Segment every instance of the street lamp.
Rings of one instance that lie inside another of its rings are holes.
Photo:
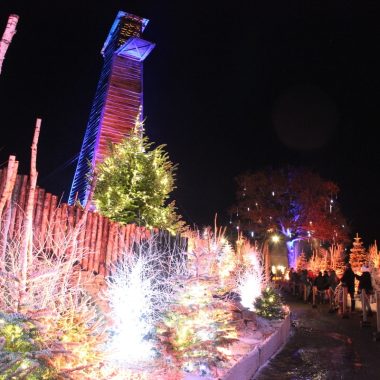
[[[269,242],[271,239],[272,243],[278,243],[280,240],[280,236],[276,234],[275,234],[273,235],[272,235],[266,239],[265,240],[263,244],[263,250],[264,260],[265,274],[266,280],[270,279],[270,272],[269,253]]]

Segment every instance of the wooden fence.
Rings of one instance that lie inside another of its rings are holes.
[[[80,264],[83,270],[90,271],[104,276],[110,273],[111,263],[115,263],[127,250],[135,242],[150,237],[153,231],[132,224],[124,225],[114,222],[94,211],[89,211],[85,217],[85,221],[81,220],[84,210],[80,207],[61,203],[59,197],[37,187],[35,193],[33,215],[33,243],[37,249],[52,250],[60,245],[56,243],[65,240],[80,222],[84,225],[78,229],[75,244],[77,252],[84,252]],[[22,231],[29,186],[29,176],[16,174],[13,180],[13,188],[8,198],[5,199],[6,188],[9,183],[10,171],[6,168],[0,170],[0,205],[4,203],[3,208],[0,213],[1,231],[1,247],[8,242],[20,236]],[[0,254],[4,254],[5,250],[2,248]]]

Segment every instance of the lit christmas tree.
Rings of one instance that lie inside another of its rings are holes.
[[[340,244],[335,244],[330,247],[331,262],[331,267],[335,270],[338,275],[342,275],[344,271],[345,263],[346,265],[346,253],[342,245]]]
[[[266,287],[262,292],[261,296],[257,298],[254,304],[256,314],[267,319],[280,319],[284,318],[285,314],[284,305],[280,296],[278,292],[274,289],[270,287]]]
[[[297,261],[297,265],[296,267],[297,271],[306,269],[307,267],[307,260],[306,255],[304,251],[303,250],[299,256],[298,255]]]
[[[178,293],[178,300],[169,309],[157,330],[158,336],[166,356],[171,357],[176,365],[189,372],[201,375],[209,375],[216,367],[223,367],[223,362],[228,361],[228,351],[226,347],[237,339],[236,327],[232,322],[232,314],[228,309],[226,302],[213,297],[210,280],[190,279]]]
[[[354,272],[359,271],[360,271],[363,264],[367,263],[368,261],[368,255],[358,234],[359,233],[357,233],[353,243],[353,248],[350,249],[350,257],[349,261],[351,265]]]
[[[143,133],[143,126],[137,119],[135,128],[120,144],[112,144],[107,158],[97,166],[96,171],[97,178],[94,199],[96,207],[102,215],[121,223],[134,223],[151,228],[155,227],[168,230],[173,233],[181,231],[185,225],[177,213],[174,201],[169,203],[170,194],[174,188],[176,166],[170,160],[165,150],[165,144],[153,148],[153,144]]]

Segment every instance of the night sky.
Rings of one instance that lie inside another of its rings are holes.
[[[63,2],[2,0],[0,6],[0,33],[3,33],[9,13],[20,15],[17,31],[8,50],[0,77],[0,120],[1,126],[0,161],[3,166],[9,154],[15,154],[20,162],[22,173],[28,173],[31,141],[36,117],[43,118],[38,155],[39,185],[66,199],[69,191],[102,64],[100,51],[119,9],[150,19],[143,37],[157,44],[144,66],[144,108],[146,119],[146,132],[151,141],[166,144],[171,160],[178,165],[176,190],[174,194],[180,212],[191,226],[211,225],[216,212],[222,225],[230,219],[227,210],[234,200],[235,186],[234,177],[242,172],[287,164],[300,165],[312,168],[325,178],[335,182],[341,187],[340,202],[354,234],[358,231],[367,246],[380,236],[379,212],[380,164],[378,139],[374,137],[380,125],[379,108],[379,63],[377,58],[380,42],[375,2],[366,9],[353,8],[350,1],[168,1],[67,1]]]

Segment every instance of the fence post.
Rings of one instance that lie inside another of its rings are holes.
[[[362,289],[361,292],[361,296],[362,312],[363,318],[360,324],[362,328],[363,327],[367,327],[371,326],[371,325],[370,321],[369,323],[367,318],[366,303],[366,297],[367,297],[365,289]]]
[[[317,307],[316,302],[316,298],[317,288],[318,287],[314,286],[312,288],[312,307],[315,308]]]
[[[343,299],[342,314],[342,318],[346,319],[349,318],[347,310],[347,297],[348,291],[347,287],[343,286]]]
[[[376,290],[376,316],[377,322],[376,333],[375,331],[373,337],[375,341],[379,341],[380,339],[380,291],[378,290]]]

